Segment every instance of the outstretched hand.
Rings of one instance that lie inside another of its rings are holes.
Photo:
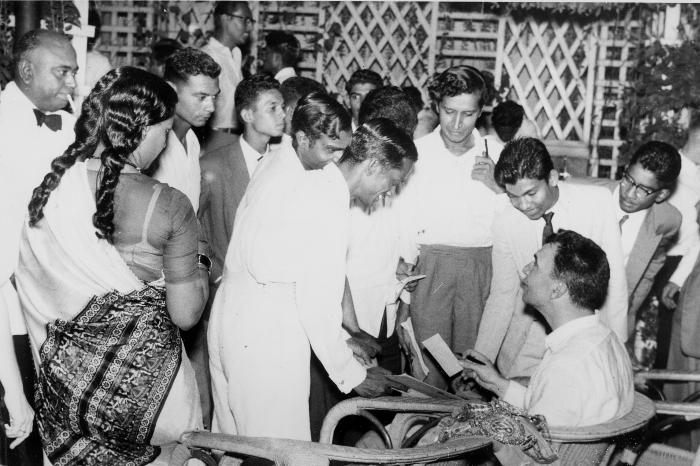
[[[380,367],[374,367],[367,370],[367,375],[364,381],[354,388],[355,393],[363,397],[376,397],[390,393],[392,387],[401,390],[405,390],[408,388],[397,382],[388,379],[386,376],[391,374],[389,371]]]
[[[504,396],[508,387],[509,381],[501,375],[490,360],[484,355],[474,350],[467,350],[460,361],[463,367],[462,377],[466,379],[470,378],[476,381],[479,385],[500,397]],[[472,358],[480,362],[480,363],[470,361],[469,358]]]

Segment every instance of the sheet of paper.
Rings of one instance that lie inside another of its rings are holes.
[[[411,318],[410,317],[400,324],[406,331],[410,337],[411,351],[414,357],[418,359],[419,364],[424,376],[425,376],[429,373],[429,369],[425,362],[423,358],[422,352],[418,344],[412,324]]]
[[[415,275],[409,276],[405,278],[398,282],[394,290],[389,299],[388,303],[393,303],[397,301],[401,295],[402,292],[406,285],[412,282],[425,278],[427,275]]]
[[[449,377],[461,372],[463,368],[459,361],[440,335],[436,334],[431,337],[423,341],[423,345],[431,354]]]
[[[440,389],[419,380],[407,374],[403,374],[399,375],[387,375],[386,377],[390,380],[400,383],[415,391],[433,398],[444,398],[462,400],[462,398],[456,395]]]

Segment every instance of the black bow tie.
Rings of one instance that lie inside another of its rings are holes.
[[[62,120],[60,115],[56,114],[45,114],[37,109],[33,109],[36,118],[37,124],[39,127],[43,124],[52,131],[56,132],[62,128]]]

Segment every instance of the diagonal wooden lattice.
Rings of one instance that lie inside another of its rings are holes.
[[[587,145],[590,138],[590,102],[593,90],[590,49],[588,39],[580,24],[552,19],[541,23],[530,16],[524,19],[506,18],[502,64],[510,78],[510,98],[519,102],[525,107],[527,116],[536,122],[544,138],[565,141],[579,141]]]
[[[338,34],[331,49],[325,56],[324,65],[318,76],[330,92],[341,92],[350,76],[356,70],[362,68],[371,69],[388,78],[392,84],[401,86],[410,85],[422,88],[434,70],[435,54],[433,50],[435,42],[434,33],[438,9],[438,3],[410,2],[348,2],[325,2],[323,23],[326,34]]]

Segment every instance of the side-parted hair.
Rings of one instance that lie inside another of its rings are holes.
[[[291,129],[294,136],[299,131],[303,131],[312,143],[324,135],[332,139],[337,139],[341,131],[351,132],[351,119],[348,113],[339,102],[325,93],[314,92],[301,98],[298,103],[292,117]],[[296,138],[293,138],[293,145],[296,150],[297,144]]]
[[[428,86],[429,95],[434,105],[440,103],[444,97],[452,97],[464,94],[473,94],[478,95],[479,99],[478,106],[482,107],[486,102],[488,91],[486,82],[482,74],[476,68],[466,65],[457,65],[449,68],[433,77]]]
[[[520,180],[524,179],[543,180],[548,180],[552,169],[554,168],[551,157],[545,145],[540,140],[533,138],[518,138],[507,143],[502,151],[499,159],[495,166],[494,177],[497,184],[503,188],[507,184],[514,185]]]
[[[294,76],[285,80],[280,87],[283,97],[285,106],[296,105],[299,99],[313,92],[320,92],[325,93],[326,91],[325,87],[317,81],[303,76]]]
[[[413,134],[418,122],[417,118],[417,114],[412,104],[411,100],[404,91],[395,86],[385,86],[370,91],[366,96],[360,107],[358,118],[359,124],[377,118],[385,118],[391,121],[395,125],[409,134]]]
[[[605,252],[593,241],[573,231],[565,230],[560,230],[548,238],[546,243],[556,245],[552,277],[565,283],[572,303],[580,307],[593,311],[600,309],[606,300],[610,273],[609,265]]]
[[[283,65],[286,67],[295,67],[301,57],[301,47],[298,39],[293,34],[283,31],[276,30],[268,33],[265,39],[265,48],[270,51],[277,53],[281,55]]]
[[[234,103],[237,114],[240,116],[240,112],[245,109],[249,109],[253,107],[262,93],[272,90],[280,91],[280,85],[278,81],[271,76],[264,74],[257,74],[242,80],[236,87],[234,98]]]
[[[188,47],[183,49],[177,50],[165,60],[165,66],[163,78],[167,81],[174,83],[185,82],[192,76],[203,75],[212,78],[218,78],[221,72],[221,67],[210,55],[200,50]]]
[[[74,165],[76,161],[91,157],[101,142],[105,148],[100,155],[103,171],[96,193],[96,212],[93,217],[93,223],[97,230],[97,236],[112,243],[114,231],[114,196],[121,171],[130,156],[139,146],[148,127],[173,117],[178,98],[173,88],[162,79],[146,71],[131,67],[120,67],[110,71],[100,79],[83,103],[80,115],[75,126],[76,139],[62,155],[52,161],[51,170],[34,190],[29,206],[29,223],[32,227],[43,218],[43,209],[52,191],[58,186],[65,171]]]
[[[387,118],[376,118],[363,123],[358,128],[353,134],[350,144],[344,151],[338,163],[356,165],[370,158],[375,158],[386,168],[401,169],[404,158],[415,162],[417,158],[417,150],[411,136]]]
[[[638,163],[646,170],[653,172],[660,185],[664,188],[671,188],[675,183],[680,173],[681,167],[681,157],[678,151],[674,147],[667,143],[658,141],[650,141],[645,143],[637,149],[630,160],[629,166]]]
[[[509,100],[507,100],[498,104],[493,110],[491,119],[491,123],[494,129],[501,140],[505,142],[511,141],[518,131],[524,119],[524,109],[521,105]]]
[[[367,69],[359,69],[354,72],[350,77],[345,86],[345,90],[349,95],[351,93],[354,86],[358,84],[372,84],[377,87],[383,87],[383,80],[381,76],[377,73],[371,70]]]
[[[22,60],[26,59],[30,53],[44,44],[44,40],[52,40],[61,41],[70,44],[70,37],[62,33],[44,29],[35,29],[27,32],[16,41],[13,48],[13,54],[14,76],[16,80],[19,76],[19,65]]]

